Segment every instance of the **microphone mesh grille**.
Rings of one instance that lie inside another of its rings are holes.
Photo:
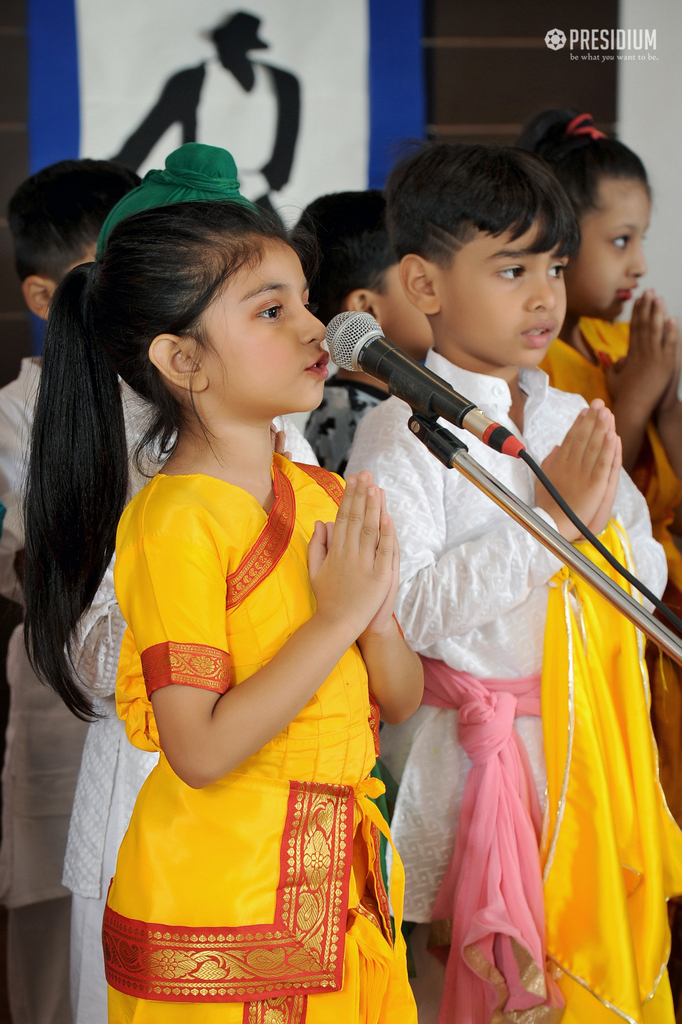
[[[332,359],[339,367],[349,370],[358,369],[353,363],[353,354],[363,342],[373,337],[382,337],[383,333],[379,324],[374,317],[368,313],[351,311],[346,311],[337,315],[331,320],[326,329],[326,340]]]

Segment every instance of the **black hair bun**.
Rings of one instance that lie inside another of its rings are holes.
[[[582,114],[574,108],[558,108],[545,111],[537,115],[526,124],[516,143],[518,147],[538,154],[551,163],[568,153],[583,147],[593,141],[589,134],[567,134],[566,129]],[[585,120],[585,125],[594,125],[591,116],[589,121]],[[585,119],[590,115],[582,115]]]
[[[638,180],[649,191],[646,171],[639,157],[619,140],[607,136],[596,129],[591,115],[572,108],[558,108],[541,112],[527,123],[516,143],[517,147],[535,153],[550,164],[566,192],[579,218],[586,210],[597,208],[600,202],[599,193],[601,181],[606,178]]]

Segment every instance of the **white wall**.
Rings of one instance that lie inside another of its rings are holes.
[[[682,315],[682,152],[682,0],[620,0],[620,27],[657,29],[657,60],[618,62],[618,137],[642,158],[652,184],[654,203],[645,249],[649,272],[644,283],[662,293],[672,315]]]

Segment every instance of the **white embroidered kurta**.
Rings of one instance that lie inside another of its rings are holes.
[[[358,427],[346,474],[368,468],[386,492],[388,509],[394,520],[401,551],[401,581],[395,612],[411,648],[482,679],[519,677],[541,672],[549,581],[561,563],[456,470],[446,470],[408,430],[409,406],[393,397],[368,413]],[[391,830],[406,870],[405,920],[428,922],[437,893],[451,856],[466,776],[471,765],[457,739],[457,711],[423,706],[404,724],[382,729],[382,758],[401,783]],[[561,441],[585,404],[582,397],[550,389],[547,376],[540,370],[520,371],[520,385],[526,396],[523,439],[531,455],[540,463]],[[628,532],[638,577],[660,596],[668,576],[663,548],[653,539],[646,501],[623,470],[612,510]],[[425,365],[508,429],[521,436],[509,417],[512,396],[504,380],[461,370],[431,350]],[[534,506],[534,478],[525,463],[494,452],[474,437],[445,423],[466,443],[473,457],[529,505]],[[545,784],[541,721],[537,718],[521,717],[515,723],[528,751],[539,796],[543,799]],[[550,523],[551,517],[536,509]]]

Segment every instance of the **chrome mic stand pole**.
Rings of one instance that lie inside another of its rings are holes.
[[[658,620],[627,592],[609,577],[520,499],[512,493],[470,455],[467,446],[436,421],[415,412],[409,421],[409,428],[446,467],[455,469],[490,498],[537,540],[607,600],[676,662],[682,666],[682,643],[671,630]]]

